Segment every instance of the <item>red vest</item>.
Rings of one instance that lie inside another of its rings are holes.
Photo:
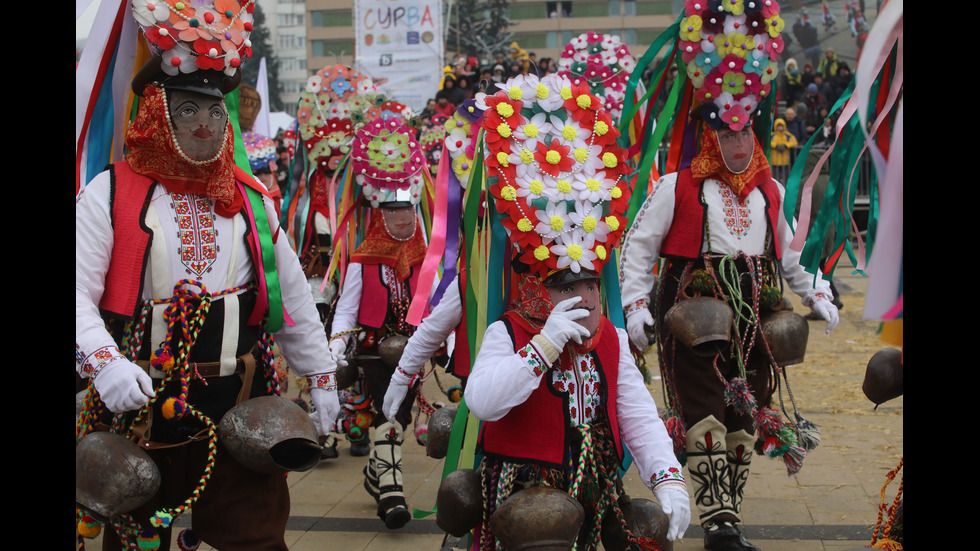
[[[104,315],[128,320],[137,317],[152,236],[151,230],[145,226],[145,217],[155,181],[151,178],[135,173],[125,161],[110,164],[110,209],[114,237],[112,255],[105,279],[105,288],[99,304],[100,310]],[[253,261],[260,256],[255,248],[253,239],[248,239]],[[254,189],[259,189],[247,179],[238,178]],[[261,270],[261,263],[256,263],[256,271]],[[264,195],[268,193],[264,190],[260,190]]]
[[[382,268],[382,264],[362,264],[362,290],[358,316],[358,324],[363,327],[377,330],[383,327],[390,309],[391,297],[391,291],[384,281]],[[419,280],[421,263],[412,267],[412,271],[408,278],[409,288],[409,300],[414,296]],[[427,305],[423,316],[429,312]]]
[[[678,173],[675,189],[675,202],[672,223],[664,240],[660,251],[660,255],[692,259],[700,257],[704,236],[706,206],[701,200],[701,191],[704,180],[696,180],[692,177],[690,169],[687,168]],[[766,216],[770,232],[775,235],[781,202],[777,186],[770,179],[759,187],[767,203]],[[773,239],[776,259],[780,258],[780,248],[778,239]]]
[[[536,463],[559,468],[565,467],[568,459],[566,451],[571,446],[570,416],[567,396],[552,388],[550,372],[541,377],[539,385],[524,403],[514,407],[501,420],[482,423],[479,441],[483,452],[508,460],[523,463]],[[601,397],[615,442],[615,448],[621,461],[623,457],[623,451],[616,412],[618,373],[620,355],[618,334],[612,323],[603,316],[599,328],[599,339],[593,353],[600,377]],[[514,338],[515,350],[519,350],[528,344],[534,335],[524,330],[520,324],[511,322],[509,318],[517,315],[509,311],[502,317]]]

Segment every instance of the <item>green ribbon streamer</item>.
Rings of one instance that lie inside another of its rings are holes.
[[[255,226],[252,230],[258,234],[261,259],[254,259],[257,270],[261,269],[264,274],[268,296],[267,330],[273,334],[282,328],[284,321],[284,311],[271,230],[262,194],[247,185],[243,185],[253,214]],[[236,89],[225,96],[225,102],[234,131],[235,155],[235,164],[247,174],[252,175],[250,168],[239,122],[239,102],[240,90]]]

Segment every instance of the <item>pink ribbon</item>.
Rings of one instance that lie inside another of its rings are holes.
[[[443,154],[440,159],[437,171],[434,194],[434,204],[431,236],[420,274],[419,282],[414,296],[410,305],[406,320],[410,325],[419,326],[426,311],[433,282],[445,250],[447,232],[448,190],[449,179],[448,174],[450,156]],[[422,168],[424,174],[428,174],[427,165]]]

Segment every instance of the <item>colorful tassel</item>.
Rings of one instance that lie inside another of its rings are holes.
[[[178,420],[184,417],[187,411],[187,405],[184,400],[172,397],[166,399],[161,407],[164,418],[170,420]]]
[[[683,421],[680,417],[675,414],[669,416],[664,420],[667,431],[673,442],[675,456],[682,457],[685,453],[686,431]]]
[[[737,376],[726,384],[725,396],[726,404],[734,409],[737,414],[742,415],[750,415],[756,408],[757,404],[746,379]]]
[[[820,430],[819,426],[807,420],[797,412],[795,414],[798,437],[798,442],[805,450],[810,451],[814,450],[821,442]]]
[[[82,516],[78,523],[77,528],[78,534],[88,539],[96,538],[101,532],[101,524],[93,518],[87,515],[82,515]]]
[[[170,526],[174,519],[173,515],[165,511],[158,511],[151,519],[151,524],[157,527],[162,528],[167,528]]]
[[[174,358],[169,346],[164,344],[153,353],[150,360],[150,365],[159,371],[168,372],[171,370],[174,365]]]
[[[199,537],[190,529],[184,529],[178,534],[177,541],[178,548],[182,551],[195,551],[199,548],[201,541]]]

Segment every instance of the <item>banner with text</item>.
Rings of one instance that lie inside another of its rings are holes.
[[[355,0],[354,6],[355,44],[355,62],[357,69],[366,74],[379,83],[379,88],[390,92],[394,99],[410,107],[417,113],[423,109],[428,99],[436,95],[442,73],[444,53],[442,0]]]

